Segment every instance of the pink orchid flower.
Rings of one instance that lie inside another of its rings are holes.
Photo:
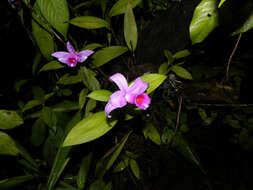
[[[71,42],[67,42],[67,46],[68,52],[61,52],[61,51],[50,54],[54,57],[58,58],[59,61],[66,64],[71,67],[75,67],[78,61],[79,62],[84,62],[88,57],[89,56],[95,52],[91,50],[84,50],[80,52],[76,52],[74,48],[70,43]]]
[[[126,79],[122,74],[118,73],[116,73],[110,77],[110,81],[111,80],[116,83],[120,90],[113,93],[110,97],[109,101],[106,106],[105,108],[105,112],[108,118],[112,117],[108,114],[114,109],[123,107],[128,103],[134,104],[138,107],[144,110],[145,110],[149,107],[150,101],[151,103],[149,96],[145,93],[144,92],[148,87],[148,83],[142,81],[140,77],[138,77],[128,88],[128,84]]]

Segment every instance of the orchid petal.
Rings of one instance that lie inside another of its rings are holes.
[[[70,43],[71,42],[67,42],[67,48],[69,52],[75,54],[76,52],[74,48]]]
[[[122,91],[126,91],[128,87],[128,84],[126,79],[122,74],[118,73],[115,74],[110,77],[110,81],[111,80],[116,83],[120,90]]]
[[[138,77],[129,87],[127,90],[128,95],[129,94],[133,94],[138,95],[143,93],[148,87],[148,83],[142,81],[140,77]]]
[[[70,54],[68,52],[64,52],[58,51],[60,52],[55,52],[50,55],[57,58],[58,58],[58,59],[68,55]]]
[[[110,100],[109,101],[112,105],[118,108],[125,106],[127,103],[126,99],[125,98],[125,93],[122,91],[117,91],[115,92],[110,96]]]
[[[151,101],[149,97],[146,93],[143,93],[143,94],[136,96],[135,101],[136,106],[144,110],[146,110],[148,108]]]
[[[112,111],[118,107],[113,106],[109,101],[105,107],[105,112],[108,118],[111,118],[111,115],[109,115],[111,111]]]
[[[59,60],[59,61],[66,64],[71,67],[75,67],[77,63],[77,56],[70,53],[67,54],[57,59]]]
[[[132,104],[136,103],[135,102],[135,99],[137,95],[136,94],[126,93],[126,96],[125,97],[127,101],[128,102]]]
[[[95,52],[91,50],[84,50],[78,53],[78,62],[84,62],[87,58],[89,56]]]

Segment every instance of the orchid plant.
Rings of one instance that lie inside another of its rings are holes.
[[[121,74],[120,73],[116,73],[110,77],[110,81],[111,80],[116,83],[116,84],[120,90],[117,91],[111,95],[109,101],[106,106],[105,108],[105,112],[108,118],[110,118],[111,117],[110,112],[117,108],[119,108],[124,107],[127,103],[134,104],[138,107],[143,110],[146,110],[149,106],[150,102],[151,102],[149,97],[145,92],[144,94],[145,91],[148,87],[148,83],[142,81],[140,77],[138,77],[129,87],[126,78]]]
[[[52,56],[58,58],[59,61],[66,64],[70,67],[75,67],[78,61],[79,62],[84,62],[88,57],[94,53],[94,51],[90,50],[84,50],[80,52],[75,51],[74,47],[69,43],[71,42],[67,42],[67,44],[66,44],[68,52],[64,52],[60,51],[56,52],[53,53]]]

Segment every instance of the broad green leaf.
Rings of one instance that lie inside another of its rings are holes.
[[[108,46],[110,47],[106,47],[98,51],[92,56],[93,59],[92,63],[93,63],[91,66],[92,68],[99,67],[110,61],[115,58],[118,57],[124,53],[128,50],[127,47],[123,46]]]
[[[68,163],[70,159],[71,158],[67,157],[71,149],[71,147],[60,147],[57,153],[54,161],[53,166],[50,173],[47,184],[47,189],[49,190],[53,190],[57,182],[63,171]]]
[[[96,139],[100,137],[106,133],[113,128],[113,127],[116,123],[116,121],[114,121],[110,123],[107,122],[107,118],[103,110],[94,114],[90,116],[85,118],[75,125],[69,133],[66,138],[63,144],[63,146],[68,146],[80,144],[88,142]]]
[[[44,89],[40,88],[42,87],[37,86],[33,86],[32,89],[33,98],[36,100],[40,100],[45,96],[45,92]]]
[[[49,60],[52,59],[51,55],[54,51],[54,40],[52,35],[40,25],[36,22],[37,21],[32,20],[32,32],[34,37],[41,52],[43,56]]]
[[[1,190],[5,190],[16,189],[18,185],[20,185],[33,179],[37,177],[34,175],[25,175],[23,176],[18,176],[10,178],[2,179],[0,182],[0,188]]]
[[[151,93],[153,91],[158,87],[159,87],[162,82],[167,78],[167,76],[159,74],[149,74],[141,76],[141,78],[143,81],[148,83],[149,85],[148,89],[147,90],[147,94]]]
[[[171,67],[170,70],[171,70],[177,75],[182,78],[192,80],[192,76],[191,75],[187,70],[180,66],[175,65]]]
[[[89,170],[91,163],[92,153],[88,154],[90,155],[85,156],[82,160],[81,166],[80,166],[77,178],[77,185],[79,189],[84,189],[84,188],[86,184]]]
[[[105,102],[109,101],[110,95],[111,97],[112,92],[111,92],[107,90],[95,90],[93,91],[89,94],[88,95],[89,98],[99,101],[103,101]]]
[[[95,77],[91,70],[88,69],[84,66],[80,68],[80,70],[79,75],[82,81],[86,87],[90,90],[95,90],[100,89],[100,85],[98,81]]]
[[[137,179],[140,179],[140,170],[138,164],[134,159],[130,159],[130,166],[131,170]]]
[[[248,18],[247,18],[240,28],[238,29],[234,32],[233,33],[232,35],[236,35],[237,34],[246,32],[251,29],[253,28],[253,11],[252,11]]]
[[[10,155],[14,156],[18,155],[19,151],[17,148],[15,143],[13,139],[7,134],[1,131],[0,132],[0,155]]]
[[[218,6],[219,9],[226,0],[220,0],[220,2]]]
[[[57,122],[57,118],[55,114],[51,108],[44,106],[42,110],[42,118],[45,123],[50,127],[53,128],[55,127]]]
[[[158,73],[164,75],[166,75],[168,72],[168,66],[169,66],[167,62],[165,62],[161,64],[158,70]]]
[[[23,124],[23,120],[15,111],[7,110],[0,110],[0,129],[11,129],[16,127],[22,124]]]
[[[40,10],[42,14],[49,23],[60,33],[66,38],[67,36],[67,32],[69,24],[68,25],[69,18],[69,14],[68,5],[66,0],[37,0]]]
[[[113,165],[120,154],[129,136],[132,132],[132,131],[129,132],[123,137],[119,143],[118,143],[105,154],[100,160],[97,164],[96,167],[95,172],[95,176],[99,178],[102,178],[105,174],[112,166]]]
[[[79,105],[75,102],[70,101],[66,100],[63,101],[52,106],[51,107],[54,113],[55,112],[66,112],[70,111],[77,110],[79,109]]]
[[[58,61],[52,61],[48,63],[43,66],[39,71],[39,72],[43,71],[54,70],[59,69],[64,67],[64,65],[59,63]]]
[[[190,51],[188,50],[183,50],[176,52],[173,56],[173,58],[177,59],[189,56],[190,55]]]
[[[25,104],[25,105],[22,110],[24,112],[27,110],[31,109],[37,106],[42,104],[43,103],[39,100],[31,100],[29,101]]]
[[[129,2],[128,3],[128,7],[124,17],[124,35],[126,43],[128,47],[131,51],[135,51],[137,43],[138,35],[136,23],[135,18],[133,11]]]
[[[110,30],[110,24],[106,21],[100,18],[92,16],[83,16],[79,17],[76,17],[70,20],[69,23],[76,26],[87,29],[94,29],[101,28],[105,27]]]
[[[68,73],[64,75],[57,81],[57,84],[66,85],[70,85],[75,84],[81,82],[81,79],[79,75],[71,75]]]
[[[103,46],[102,44],[94,43],[90,43],[92,44],[88,44],[83,47],[82,50],[93,50],[100,47],[104,47]]]
[[[80,109],[82,109],[86,101],[86,97],[88,92],[88,90],[89,89],[85,88],[80,92],[79,97],[79,103]]]
[[[160,145],[161,143],[160,135],[158,131],[151,123],[147,123],[143,129],[143,133],[146,139],[149,139],[155,143],[155,144]]]
[[[128,2],[130,2],[131,8],[135,8],[142,0],[118,0],[113,6],[110,11],[109,14],[110,17],[118,15],[123,14],[127,11]]]
[[[105,182],[101,179],[97,179],[96,181],[92,183],[88,190],[102,190],[106,188],[106,186]]]
[[[202,0],[199,4],[195,9],[190,25],[190,36],[192,43],[193,44],[202,42],[209,34],[211,32],[212,32],[215,27],[218,26],[218,20],[217,1],[215,0]]]
[[[32,127],[31,131],[31,135],[30,139],[31,143],[35,146],[40,146],[44,141],[46,137],[47,131],[46,125],[45,124],[41,118],[40,118],[36,120]]]
[[[92,99],[91,99],[87,102],[85,110],[85,117],[86,117],[92,114],[91,111],[95,109],[97,104],[96,105],[96,101]]]

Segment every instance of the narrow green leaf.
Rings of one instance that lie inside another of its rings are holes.
[[[118,57],[123,54],[128,50],[127,47],[123,46],[108,46],[110,47],[106,47],[98,51],[92,56],[93,60],[92,62],[94,64],[90,66],[93,68],[98,67],[99,67],[110,61],[115,58]]]
[[[170,68],[170,69],[177,75],[182,78],[192,80],[192,76],[191,75],[187,70],[180,66],[175,65]]]
[[[31,109],[37,106],[42,104],[43,103],[39,100],[31,100],[29,101],[25,104],[25,105],[22,110],[24,112],[27,110]]]
[[[165,62],[161,64],[158,70],[158,73],[164,75],[166,75],[168,72],[168,66],[169,66],[167,62]]]
[[[62,34],[65,38],[66,40],[67,35],[69,16],[68,4],[67,4],[66,0],[37,0],[40,10],[42,14],[46,19],[56,30]]]
[[[75,125],[69,133],[66,138],[63,144],[63,146],[68,146],[80,144],[88,142],[96,139],[100,137],[106,133],[113,128],[117,121],[114,121],[110,123],[107,122],[107,118],[104,112],[102,111],[94,114],[90,116],[85,118]]]
[[[86,101],[86,97],[88,92],[88,90],[89,89],[85,88],[80,92],[79,97],[79,103],[80,109],[82,109]]]
[[[46,137],[46,135],[47,129],[45,124],[41,118],[40,118],[36,120],[32,127],[31,131],[31,135],[30,139],[31,143],[35,146],[40,146],[44,141]]]
[[[32,68],[32,72],[33,76],[34,76],[37,70],[37,68],[42,59],[42,54],[39,52],[37,52],[35,56],[34,56]]]
[[[54,70],[59,69],[64,67],[64,65],[59,63],[58,61],[52,61],[48,63],[43,66],[39,71],[39,72],[44,71]]]
[[[158,131],[151,123],[147,123],[143,129],[143,133],[146,139],[148,138],[149,139],[155,143],[155,144],[160,145],[161,143],[160,135]]]
[[[42,110],[42,118],[45,123],[50,127],[53,128],[55,127],[57,122],[57,118],[55,114],[51,108],[44,106]]]
[[[110,11],[109,14],[110,17],[118,15],[123,14],[127,11],[128,2],[130,2],[131,8],[135,8],[142,0],[118,0],[113,6]]]
[[[156,74],[149,74],[141,76],[141,78],[143,81],[148,83],[149,85],[148,90],[147,88],[147,92],[148,94],[155,90],[156,88],[160,86],[160,85],[167,77],[166,75]]]
[[[81,79],[86,87],[90,90],[95,90],[100,89],[100,85],[98,81],[93,74],[92,71],[91,71],[84,66],[80,68],[80,70],[79,74]]]
[[[130,166],[131,170],[137,179],[140,179],[140,170],[138,164],[134,159],[130,159]]]
[[[123,171],[125,168],[129,166],[129,157],[125,156],[123,156],[122,160],[116,164],[114,168],[113,167],[113,172],[115,172],[115,173]]]
[[[37,177],[33,175],[25,175],[23,176],[18,176],[10,178],[7,178],[0,181],[0,189],[3,190],[12,189],[16,189],[16,187],[22,184],[35,178]]]
[[[220,2],[218,6],[219,9],[226,0],[220,0]]]
[[[183,50],[176,52],[173,56],[173,58],[177,59],[189,56],[190,55],[190,51],[186,49],[187,50]]]
[[[19,151],[17,148],[15,143],[13,139],[7,134],[1,131],[0,132],[0,155],[10,155],[14,156],[18,155]]]
[[[64,75],[57,81],[57,84],[66,85],[70,85],[78,83],[82,81],[79,75],[71,75],[68,73]]]
[[[99,101],[103,101],[106,102],[108,101],[112,93],[113,92],[111,92],[107,90],[95,90],[93,91],[89,94],[88,95],[89,98]]]
[[[0,110],[0,129],[11,129],[16,127],[22,124],[23,124],[23,120],[15,111],[7,110]]]
[[[54,40],[52,35],[40,25],[36,22],[37,21],[32,20],[32,32],[34,37],[41,52],[43,56],[49,60],[52,59],[51,55],[54,51]]]
[[[136,23],[135,18],[133,11],[129,2],[128,3],[128,7],[124,17],[124,35],[126,43],[128,47],[131,51],[135,51],[137,43],[138,35]]]
[[[85,185],[87,181],[88,174],[91,163],[92,153],[88,154],[90,155],[85,156],[82,160],[82,162],[78,173],[77,180],[77,185],[79,189],[84,189]]]
[[[101,28],[105,27],[110,30],[110,24],[106,21],[100,18],[92,16],[83,16],[79,17],[76,17],[70,20],[69,23],[76,26],[87,29],[94,29]]]
[[[218,14],[217,1],[215,0],[202,0],[199,4],[195,9],[190,25],[190,36],[192,43],[193,44],[202,42],[217,25],[218,27]]]
[[[253,28],[253,11],[252,11],[248,18],[245,20],[241,27],[234,32],[233,33],[232,35],[235,35],[241,33],[247,32],[249,30]]]

